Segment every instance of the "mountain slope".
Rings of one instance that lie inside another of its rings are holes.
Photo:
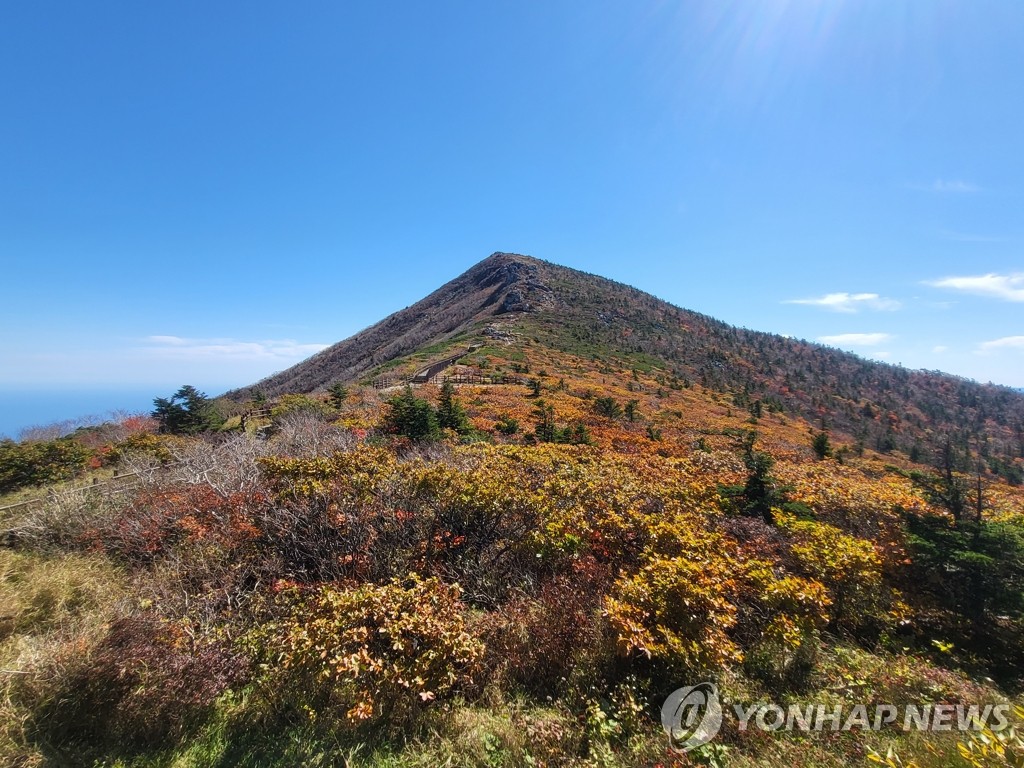
[[[496,253],[410,307],[393,314],[378,323],[290,368],[267,378],[252,386],[228,394],[236,399],[258,389],[270,397],[290,392],[308,392],[323,388],[332,382],[355,380],[373,369],[417,350],[457,336],[477,326],[481,320],[513,312],[539,311],[552,305],[550,291],[539,278],[544,263],[525,257]]]
[[[947,441],[966,457],[973,454],[1009,461],[1024,455],[1024,396],[1010,388],[986,385],[935,372],[912,371],[807,342],[739,328],[675,306],[621,283],[520,255],[495,253],[424,299],[295,366],[228,396],[241,400],[257,389],[271,397],[285,393],[320,391],[335,381],[361,381],[394,367],[408,373],[414,365],[437,360],[470,344],[502,339],[507,348],[537,344],[588,360],[616,357],[625,367],[658,368],[674,382],[693,382],[712,392],[728,393],[738,408],[773,408],[795,413],[821,428],[837,430],[871,448],[932,455]]]

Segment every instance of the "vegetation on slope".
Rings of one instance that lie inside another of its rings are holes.
[[[970,765],[960,752],[977,746],[970,736],[883,731],[786,735],[727,728],[708,748],[682,757],[668,749],[657,711],[669,691],[700,680],[716,680],[728,701],[984,703],[1015,695],[1024,674],[1024,493],[987,465],[961,471],[962,455],[951,441],[922,465],[896,449],[883,454],[837,430],[827,433],[772,400],[743,399],[640,361],[633,353],[584,357],[533,343],[496,341],[465,359],[461,372],[512,372],[527,384],[401,388],[335,387],[328,397],[293,394],[252,402],[244,431],[237,416],[218,432],[178,435],[143,420],[102,433],[114,439],[95,448],[134,483],[55,487],[47,500],[6,512],[0,557],[2,760],[19,764],[224,765],[687,765],[850,765],[893,747],[906,765]]]

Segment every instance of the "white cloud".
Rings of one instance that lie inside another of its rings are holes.
[[[940,354],[944,353],[948,351],[948,347],[943,345],[938,345],[933,348],[932,352],[935,354]]]
[[[1004,349],[1019,350],[1024,351],[1024,334],[1017,336],[1010,336],[984,342],[979,345],[979,351],[983,353],[989,353]]]
[[[947,240],[959,242],[974,243],[998,243],[1007,241],[1005,237],[1001,237],[958,232],[947,230],[940,230],[939,236]]]
[[[876,346],[888,342],[894,338],[891,334],[885,333],[849,333],[843,334],[822,336],[818,338],[819,342],[829,345],[839,347],[867,347]]]
[[[858,293],[838,292],[827,294],[819,298],[787,300],[783,303],[822,307],[833,311],[845,313],[855,313],[862,308],[879,311],[891,311],[899,309],[901,305],[899,301],[882,297],[875,293]]]
[[[146,337],[146,341],[161,344],[165,344],[177,346],[185,345],[189,342],[181,337],[173,336],[167,336],[158,335]]]
[[[973,183],[962,180],[953,180],[937,178],[931,184],[911,184],[911,188],[923,191],[927,191],[937,193],[957,193],[961,194],[974,193],[980,191],[980,187]]]
[[[154,335],[145,338],[146,345],[139,350],[151,356],[167,359],[206,359],[210,358],[253,361],[258,360],[301,360],[329,346],[317,343],[301,343],[290,339],[276,340],[242,341],[228,338],[206,339],[193,339],[164,335]]]
[[[989,273],[981,276],[971,276],[951,277],[926,282],[929,286],[962,291],[968,293],[1016,302],[1024,302],[1024,273],[1018,273],[1002,275],[994,273]]]

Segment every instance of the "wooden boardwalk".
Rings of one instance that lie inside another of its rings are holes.
[[[526,385],[526,379],[522,377],[496,374],[492,375],[482,374],[457,374],[445,376],[436,375],[428,379],[418,379],[412,376],[398,377],[380,377],[372,382],[372,386],[379,390],[408,385],[416,386],[428,383],[441,384],[446,383],[472,385]]]
[[[480,380],[468,381],[462,381],[468,376],[444,377],[439,377],[442,372],[456,363],[461,359],[482,347],[481,342],[472,345],[464,351],[452,356],[430,364],[418,370],[411,376],[380,376],[371,383],[375,389],[383,389],[410,384],[414,385],[450,381],[454,383],[499,384],[516,383],[505,380],[510,377],[499,376],[476,376]],[[473,378],[472,374],[467,378]]]

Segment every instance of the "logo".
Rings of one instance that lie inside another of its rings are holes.
[[[716,736],[722,725],[723,714],[716,686],[708,681],[697,685],[681,688],[670,694],[662,706],[661,715],[662,724],[669,737],[670,747],[677,752],[683,753],[708,743]]]
[[[725,713],[734,718],[737,731],[743,732],[755,729],[765,732],[781,731],[810,733],[889,729],[907,732],[978,731],[988,728],[997,733],[1011,725],[1010,704],[957,704],[937,703],[896,705],[892,704],[826,704],[818,702],[789,703],[784,706],[773,702],[733,703],[727,713],[723,710],[718,688],[712,683],[706,682],[682,688],[670,694],[661,708],[661,722],[669,738],[669,747],[680,754],[709,743],[720,731]]]

